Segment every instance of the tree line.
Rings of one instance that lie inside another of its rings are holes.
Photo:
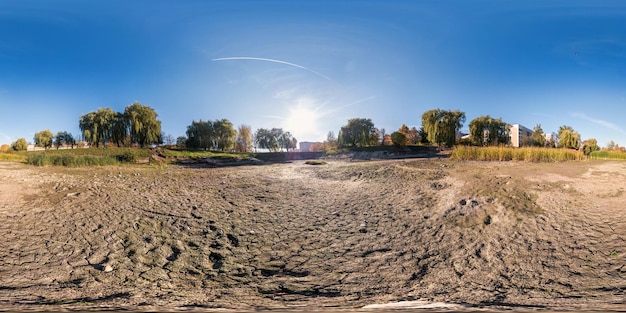
[[[254,134],[250,126],[244,124],[235,129],[232,123],[227,119],[220,119],[212,121],[195,120],[187,127],[186,136],[180,136],[175,141],[170,135],[166,135],[161,132],[161,123],[155,110],[150,107],[137,102],[126,107],[123,112],[116,112],[109,108],[103,108],[81,115],[78,122],[82,138],[89,146],[100,147],[106,147],[110,145],[123,146],[138,146],[143,147],[162,144],[173,145],[188,149],[251,152],[255,147],[273,152],[294,150],[297,146],[297,140],[291,133],[280,128],[259,128]],[[64,131],[59,132],[54,136],[50,130],[43,130],[36,133],[33,139],[36,146],[48,149],[54,145],[58,148],[65,145],[74,148],[77,142],[72,134]],[[28,144],[25,138],[20,138],[10,146],[17,151],[27,150]]]
[[[511,125],[505,122],[500,118],[493,118],[489,115],[476,117],[469,124],[470,133],[468,138],[459,138],[459,132],[465,121],[465,113],[457,110],[449,110],[433,109],[423,113],[421,117],[422,126],[418,130],[414,127],[410,129],[404,124],[396,131],[390,134],[386,134],[384,129],[377,129],[371,119],[359,118],[350,119],[346,125],[341,128],[338,139],[338,146],[343,147],[356,147],[371,146],[379,144],[401,147],[408,145],[426,144],[450,147],[459,144],[463,145],[488,146],[506,145],[510,144]],[[592,138],[581,142],[581,135],[570,126],[564,125],[560,127],[555,138],[548,138],[538,123],[533,130],[530,136],[522,136],[520,146],[556,147],[560,148],[581,149],[587,154],[600,149],[596,139]],[[614,149],[618,145],[613,144],[609,149]]]
[[[102,108],[80,116],[79,123],[82,139],[90,145],[96,147],[112,145],[125,146],[136,145],[142,147],[162,144],[175,145],[182,148],[193,149],[245,152],[251,152],[254,148],[265,149],[271,152],[293,150],[297,148],[297,140],[291,133],[280,128],[260,128],[253,133],[251,127],[244,124],[235,129],[234,125],[227,119],[219,119],[212,121],[195,120],[187,127],[186,136],[179,137],[175,140],[169,135],[164,135],[161,131],[161,123],[155,110],[150,107],[137,102],[125,107],[124,112],[116,112],[109,108]],[[370,118],[351,118],[340,128],[337,138],[333,131],[329,132],[325,142],[314,144],[310,150],[323,150],[381,145],[393,145],[400,148],[409,145],[426,144],[450,147],[457,144],[479,146],[510,145],[510,124],[488,115],[475,118],[469,124],[469,134],[467,138],[458,138],[459,132],[466,120],[465,113],[458,110],[433,109],[423,113],[421,117],[421,128],[408,128],[404,123],[398,130],[388,134],[384,128],[378,130]],[[525,146],[555,147],[581,149],[587,154],[600,149],[596,139],[592,138],[581,142],[580,134],[571,127],[566,125],[561,126],[556,137],[548,139],[541,127],[538,123],[530,136],[521,138],[520,145]],[[60,131],[54,136],[50,130],[42,130],[34,135],[35,145],[47,149],[54,145],[57,149],[64,145],[74,148],[76,140],[71,133]],[[28,144],[24,138],[20,138],[10,146],[15,150],[26,150]],[[620,147],[611,142],[609,149],[616,149]]]

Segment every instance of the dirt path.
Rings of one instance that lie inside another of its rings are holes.
[[[0,307],[15,308],[106,307],[111,308],[190,307],[261,308],[291,307],[357,307],[372,303],[416,299],[476,305],[525,306],[544,308],[614,308],[626,305],[626,214],[624,188],[626,162],[576,162],[553,164],[455,162],[444,160],[400,160],[363,162],[332,162],[323,166],[310,166],[300,163],[209,169],[174,167],[163,169],[136,167],[106,167],[82,169],[37,168],[11,163],[0,163]]]

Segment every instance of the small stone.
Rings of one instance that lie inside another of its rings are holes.
[[[254,235],[255,233],[255,231],[251,230],[249,232],[250,235]]]
[[[102,269],[102,271],[107,272],[111,272],[113,271],[113,267],[110,265],[105,265]]]
[[[339,216],[339,212],[335,211],[330,214],[332,215]]]

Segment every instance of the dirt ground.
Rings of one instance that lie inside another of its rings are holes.
[[[128,166],[87,168],[40,168],[0,161],[0,310],[39,309],[193,309],[216,308],[245,309],[358,308],[369,304],[408,300],[423,300],[457,304],[468,307],[543,309],[626,309],[626,162],[592,161],[541,164],[509,162],[458,162],[442,159],[418,159],[358,162],[332,161],[325,165],[311,166],[300,161],[284,164],[214,168]]]

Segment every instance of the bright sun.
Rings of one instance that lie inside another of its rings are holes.
[[[301,136],[306,135],[310,135],[316,132],[316,121],[318,117],[317,113],[314,111],[304,107],[298,107],[290,109],[290,114],[286,121],[286,128],[285,130],[297,135]]]

